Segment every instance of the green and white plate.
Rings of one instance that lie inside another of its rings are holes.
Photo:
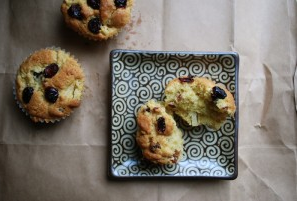
[[[238,109],[238,73],[239,57],[237,53],[233,52],[169,52],[147,51],[119,50],[113,50],[110,54],[111,77],[112,81],[111,106],[111,133],[109,155],[109,169],[108,173],[111,178],[127,179],[140,178],[194,178],[235,179],[238,173]],[[151,99],[164,100],[164,88],[168,82],[173,79],[185,75],[189,75],[206,77],[218,83],[223,83],[233,95],[235,99],[237,109],[234,118],[228,118],[222,128],[216,131],[203,126],[193,128],[188,126],[178,118],[176,118],[179,128],[183,131],[184,145],[183,159],[178,164],[172,165],[155,165],[142,158],[141,152],[135,141],[135,136],[137,128],[136,115],[137,111],[141,105]]]

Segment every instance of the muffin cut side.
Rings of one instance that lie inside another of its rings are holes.
[[[219,129],[225,121],[228,116],[233,117],[236,109],[233,96],[226,88],[216,84],[212,81],[206,78],[198,77],[185,76],[183,77],[174,79],[170,81],[166,87],[165,92],[166,97],[165,101],[167,109],[172,111],[186,121],[190,126],[206,125],[211,128],[215,129]],[[218,87],[217,90],[217,94],[214,87]],[[220,96],[223,94],[225,96]]]
[[[182,158],[183,148],[183,135],[181,131],[176,125],[176,123],[171,115],[167,113],[164,107],[161,103],[151,100],[140,108],[137,115],[138,129],[136,137],[137,144],[139,145],[142,151],[143,156],[148,160],[154,163],[161,164],[173,164],[178,162]]]

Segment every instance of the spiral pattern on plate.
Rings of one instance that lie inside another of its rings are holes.
[[[153,56],[153,61],[160,63],[164,63],[168,61],[169,57],[169,54],[165,53],[159,53],[154,55]]]
[[[163,76],[164,77],[165,76],[167,72],[166,71],[165,67],[161,66],[157,68],[157,78],[161,80]]]
[[[121,57],[123,56],[123,54],[119,52],[116,52],[112,53],[112,60],[115,64],[115,62],[119,62]]]
[[[189,70],[185,67],[181,67],[177,69],[179,70],[176,71],[176,77],[186,76],[189,75]]]
[[[166,68],[167,72],[171,73],[175,73],[180,66],[180,60],[177,60],[172,59],[168,60],[166,64]]]
[[[202,141],[208,146],[216,144],[217,142],[218,137],[217,134],[216,134],[213,132],[207,132],[203,134]]]
[[[150,75],[146,73],[143,73],[138,76],[138,80],[141,86],[145,86],[146,85],[150,82],[151,79]]]
[[[193,160],[198,160],[203,156],[204,150],[202,146],[197,142],[192,141],[188,143],[185,146],[185,150],[187,154],[187,157]]]
[[[225,72],[221,72],[219,75],[219,81],[223,84],[227,84],[231,79],[229,75],[227,75],[229,74]]]
[[[138,172],[138,176],[146,176],[153,175],[149,169],[143,169]]]
[[[139,101],[137,97],[135,96],[130,96],[127,98],[126,105],[125,107],[124,105],[124,109],[127,108],[126,110],[130,113],[137,113],[134,111],[136,107],[139,103]]]
[[[114,99],[112,106],[113,109],[115,113],[119,114],[121,115],[125,113],[126,109],[126,103],[124,99],[123,98],[119,98],[115,100]]]
[[[132,77],[132,73],[131,75],[130,71],[126,70],[123,70],[121,74],[122,81],[123,80],[127,81],[130,80]]]
[[[150,162],[141,160],[141,152],[137,145],[135,140],[137,128],[136,115],[139,108],[146,102],[151,99],[162,100],[164,97],[164,90],[167,83],[174,78],[185,75],[189,75],[206,77],[224,85],[235,95],[236,87],[235,80],[236,60],[234,55],[214,54],[189,54],[185,53],[181,54],[171,53],[145,53],[126,52],[122,53],[114,53],[112,61],[113,76],[112,77],[112,134],[111,138],[112,170],[113,174],[121,176],[188,176],[229,176],[234,174],[236,170],[235,163],[235,118],[228,118],[225,123],[219,130],[215,131],[204,126],[195,127],[191,127],[175,115],[175,120],[183,133],[184,145],[184,150],[182,159],[177,165],[155,165]]]
[[[128,81],[129,86],[133,91],[137,90],[140,86],[140,84],[137,78],[133,78]]]
[[[118,130],[122,128],[124,120],[124,116],[123,115],[115,114],[112,118],[112,129],[114,130]]]
[[[176,54],[173,56],[177,59],[179,59],[184,62],[185,61],[189,61],[193,59],[193,56],[189,54],[185,53],[179,53],[181,54]]]
[[[188,67],[190,74],[190,75],[195,76],[201,76],[205,73],[206,69],[206,67],[204,63],[200,61],[196,60],[192,60],[188,62],[187,61],[186,66]]]
[[[163,165],[161,166],[162,170],[162,172],[168,175],[170,174],[174,174],[178,172],[179,168],[179,166],[177,165],[167,164],[169,165]]]
[[[199,168],[198,168],[192,164],[193,165],[186,165],[183,169],[183,175],[190,176],[196,176],[200,174],[201,173]]]
[[[235,91],[235,81],[231,81],[227,84],[226,88],[232,93],[236,92]]]
[[[142,101],[145,102],[151,99],[152,97],[152,92],[150,88],[151,87],[145,86],[147,87],[139,87],[141,88],[137,90],[137,95],[140,100],[144,100]]]
[[[130,171],[129,170],[127,167],[120,165],[118,166],[117,166],[113,173],[116,175],[121,176],[129,176]]]
[[[146,62],[142,62],[139,67],[140,67],[140,71],[143,73],[148,74],[146,75],[152,76],[156,75],[157,70],[154,62],[150,61],[144,61]]]
[[[128,166],[128,168],[131,174],[137,174],[139,171],[140,170],[139,166],[135,163],[132,165]]]
[[[118,157],[120,158],[120,162],[123,164],[126,164],[125,166],[129,166],[127,164],[128,163],[129,159],[129,154],[122,154]]]
[[[163,172],[161,167],[156,165],[154,165],[150,170],[153,175],[161,175]]]
[[[210,167],[211,163],[210,159],[207,157],[203,157],[198,161],[197,160],[196,164],[199,169],[208,169]]]
[[[210,75],[219,75],[222,71],[222,65],[219,63],[211,63],[213,64],[209,64],[208,67],[208,71]]]
[[[122,150],[122,146],[119,144],[115,144],[117,145],[113,145],[112,148],[112,156],[116,158],[118,158],[122,155],[123,151]]]
[[[115,92],[116,96],[118,96],[120,98],[124,98],[130,95],[131,94],[131,90],[129,86],[129,84],[124,81],[122,81],[117,84],[116,85],[115,91],[116,93]]]
[[[217,161],[218,165],[223,167],[226,166],[228,166],[226,165],[230,162],[229,161],[226,157],[225,155],[220,155],[217,159]]]
[[[121,74],[124,69],[124,65],[122,61],[118,61],[120,62],[115,62],[113,66],[114,74],[119,75],[117,74]]]
[[[139,54],[131,53],[127,53],[122,56],[122,62],[124,63],[124,67],[129,70],[137,69],[140,65],[141,61],[141,56]]]
[[[112,144],[118,144],[120,140],[120,132],[118,131],[112,131]]]
[[[227,73],[228,72],[235,72],[235,60],[233,56],[231,55],[224,55],[220,57],[220,61]]]
[[[234,148],[234,144],[231,138],[229,137],[220,137],[220,138],[218,142],[223,154],[226,155],[231,155],[233,152]]]
[[[218,166],[214,168],[210,171],[210,175],[212,176],[216,176],[221,177],[226,175],[226,172],[224,168],[219,166]]]
[[[130,116],[129,118],[127,114],[127,118],[126,116],[124,123],[124,131],[127,133],[135,133],[137,130],[137,123],[133,115],[133,114],[128,115]]]
[[[222,133],[222,134],[226,135],[230,135],[234,133],[235,129],[234,121],[230,120],[226,120],[226,121],[223,125],[220,130]]]
[[[229,175],[233,175],[235,173],[236,169],[233,163],[231,163],[225,167],[227,168],[225,169],[227,174]]]
[[[215,159],[215,158],[219,157],[221,152],[219,147],[215,145],[211,146],[210,146],[206,148],[206,155],[207,157]]]
[[[210,63],[215,62],[219,60],[219,55],[215,54],[209,54],[204,56],[205,61]]]
[[[151,80],[149,84],[152,89],[153,93],[154,94],[161,94],[163,91],[163,89],[161,85],[161,81],[154,79],[152,80]]]
[[[189,136],[194,139],[200,139],[205,132],[205,130],[204,126],[200,126],[192,128],[191,129],[189,132]]]

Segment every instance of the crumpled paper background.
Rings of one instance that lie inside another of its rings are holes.
[[[297,176],[297,167],[296,106],[294,76],[296,72],[296,0],[213,0],[180,0],[176,1],[158,0],[136,0],[132,21],[116,38],[98,43],[89,41],[81,37],[65,26],[60,11],[61,0],[44,1],[24,0],[2,0],[0,10],[0,34],[1,38],[0,63],[0,200],[296,200]],[[239,110],[238,179],[230,181],[206,180],[178,180],[112,181],[107,178],[107,168],[110,115],[110,81],[109,52],[113,49],[130,49],[178,51],[237,51],[240,56],[239,91]],[[50,46],[61,47],[76,56],[84,68],[87,79],[85,97],[81,106],[69,118],[56,124],[40,125],[32,123],[18,108],[13,97],[12,90],[14,78],[19,65],[28,55],[36,50]]]

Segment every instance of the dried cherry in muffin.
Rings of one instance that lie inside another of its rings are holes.
[[[127,4],[127,0],[114,0],[115,6],[118,8],[125,8]]]
[[[91,8],[96,9],[100,9],[100,0],[87,0],[87,3]]]
[[[157,120],[157,131],[160,133],[164,133],[164,132],[166,129],[165,118],[163,117],[159,117]]]
[[[98,34],[100,31],[101,27],[101,23],[99,18],[97,16],[96,18],[92,18],[88,23],[88,29],[94,34]]]
[[[47,87],[45,90],[45,97],[47,101],[51,103],[55,103],[56,102],[59,95],[58,90],[56,88],[52,87]]]
[[[22,98],[23,102],[27,104],[28,103],[29,103],[34,91],[35,90],[31,87],[27,87],[23,90],[22,94]]]
[[[83,18],[83,14],[81,12],[82,9],[80,5],[78,4],[73,4],[73,6],[72,4],[68,10],[68,15],[73,18],[75,18],[79,20],[82,20]]]
[[[211,96],[213,101],[217,100],[218,99],[225,99],[227,96],[226,92],[221,88],[217,86],[216,86],[212,88],[212,92]]]
[[[193,78],[195,77],[191,75],[190,75],[186,77],[179,77],[180,82],[185,83],[191,83],[195,80]]]
[[[45,67],[43,74],[45,78],[51,78],[58,72],[59,68],[57,64],[55,63],[53,63]]]

